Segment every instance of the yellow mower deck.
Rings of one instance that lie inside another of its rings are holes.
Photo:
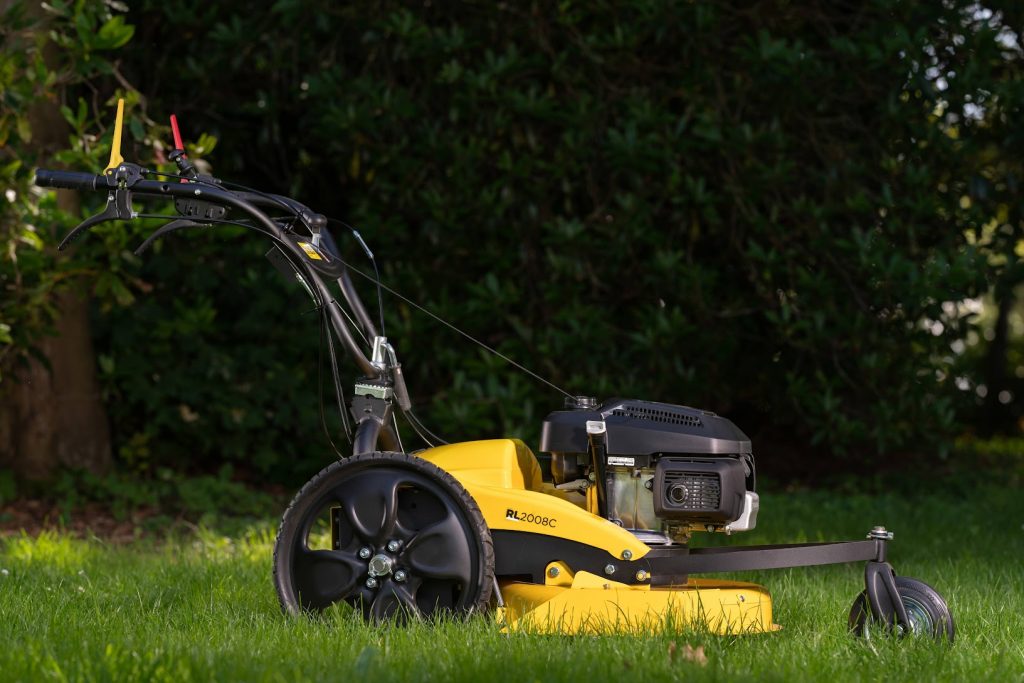
[[[648,582],[633,586],[585,571],[576,571],[564,561],[556,560],[547,565],[545,584],[504,581],[499,582],[505,606],[497,615],[507,629],[565,633],[648,632],[666,627],[706,629],[720,634],[759,633],[780,629],[772,620],[771,598],[766,589],[755,584],[690,578],[684,586],[652,587]],[[643,558],[651,549],[628,531],[593,513],[597,502],[578,494],[562,492],[542,481],[540,468],[533,453],[521,442],[505,439],[453,444],[430,449],[418,455],[454,475],[475,499],[490,529],[558,537],[604,550],[620,570],[635,575],[629,564]]]
[[[500,585],[505,607],[502,616],[507,630],[512,631],[577,634],[618,633],[642,634],[677,628],[707,630],[721,635],[759,633],[781,629],[772,622],[771,598],[763,587],[749,583],[692,579],[683,587],[667,589],[625,585],[587,572],[578,572],[566,586],[511,582]]]

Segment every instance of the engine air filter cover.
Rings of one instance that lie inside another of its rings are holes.
[[[707,455],[751,454],[751,440],[730,420],[710,412],[684,406],[631,399],[612,398],[595,408],[558,411],[549,414],[543,424],[539,450],[549,453],[588,453],[589,443],[586,427],[587,421],[603,421],[606,425],[607,452],[611,455],[630,456],[654,455],[663,453]]]
[[[700,459],[662,457],[657,462],[653,487],[655,515],[663,519],[682,519],[708,523],[723,524],[736,520],[742,511],[745,488],[745,475],[743,465],[738,459],[729,457]]]

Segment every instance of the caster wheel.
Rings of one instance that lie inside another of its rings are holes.
[[[923,636],[953,643],[955,635],[955,625],[950,610],[941,595],[926,583],[915,579],[896,576],[895,582],[899,595],[903,602],[909,619],[909,629],[905,629],[900,625],[895,626],[894,631],[898,637],[913,636]],[[869,624],[873,621],[866,592],[862,592],[855,600],[850,611],[848,621],[850,630],[858,637],[869,638]]]
[[[473,498],[450,474],[419,458],[399,453],[372,453],[334,462],[316,475],[298,493],[283,516],[274,551],[274,580],[281,607],[287,613],[318,612],[341,600],[361,610],[368,621],[430,617],[441,613],[464,615],[487,607],[493,587],[493,547],[489,530]]]

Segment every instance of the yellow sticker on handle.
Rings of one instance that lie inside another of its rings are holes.
[[[311,260],[323,260],[321,256],[317,251],[311,244],[304,242],[298,242],[298,244],[303,250],[306,254]]]

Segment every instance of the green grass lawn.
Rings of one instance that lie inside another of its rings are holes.
[[[896,531],[890,558],[898,573],[928,581],[947,598],[956,620],[957,642],[950,647],[925,640],[854,639],[846,632],[846,614],[864,579],[861,564],[736,575],[765,584],[772,592],[781,633],[726,638],[702,633],[653,633],[643,638],[504,635],[483,616],[466,623],[416,624],[409,627],[368,627],[342,609],[316,619],[282,617],[271,583],[270,564],[274,522],[268,521],[230,538],[202,529],[189,539],[110,546],[99,540],[82,541],[54,533],[8,538],[0,547],[0,680],[207,680],[288,681],[303,680],[376,681],[391,680],[574,681],[753,680],[1024,680],[1024,491],[991,489],[965,494],[918,495],[912,498],[805,493],[763,495],[758,530],[732,539],[741,543],[771,543],[860,538],[876,523]],[[686,645],[705,648],[706,665],[681,657]]]

